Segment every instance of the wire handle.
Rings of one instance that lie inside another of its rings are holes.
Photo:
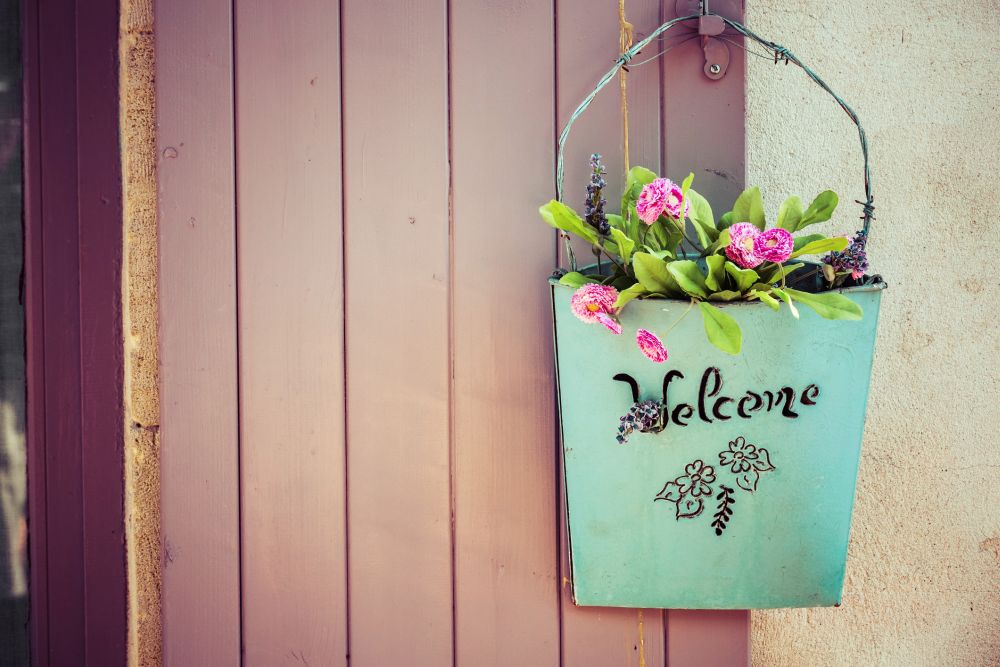
[[[871,221],[875,219],[871,181],[869,149],[867,137],[858,116],[850,106],[830,88],[828,84],[798,58],[787,48],[759,36],[741,23],[709,11],[707,15],[719,16],[726,24],[742,35],[758,43],[773,52],[776,64],[780,60],[794,64],[803,70],[808,76],[834,99],[857,127],[864,161],[864,174],[865,200],[856,202],[862,206],[863,231],[868,234]],[[621,68],[629,63],[631,59],[656,38],[676,25],[687,21],[698,20],[704,14],[700,13],[673,19],[662,24],[649,35],[635,44],[619,56],[614,65],[599,81],[591,93],[586,96],[570,117],[559,137],[556,171],[556,183],[557,199],[563,202],[564,168],[564,150],[573,124],[588,108],[596,96],[615,76]]]

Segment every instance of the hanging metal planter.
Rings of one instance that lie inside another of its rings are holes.
[[[610,337],[602,327],[582,323],[570,310],[574,289],[553,279],[551,284],[573,592],[578,605],[668,608],[739,609],[836,605],[840,603],[883,281],[874,276],[839,290],[860,306],[864,314],[860,321],[828,321],[803,308],[800,319],[776,316],[762,301],[737,301],[713,305],[737,322],[746,335],[739,356],[725,354],[707,341],[700,317],[681,319],[670,334],[670,359],[664,364],[652,364],[635,345],[637,330],[670,327],[689,303],[655,298],[633,301],[618,322],[624,334]],[[561,200],[563,152],[572,121],[585,111],[591,100],[640,49],[674,25],[700,18],[691,16],[670,20],[626,52],[583,102],[560,137],[557,181]],[[727,25],[800,67],[835,98],[856,124],[857,116],[828,86],[783,47],[762,39],[737,22],[722,18]],[[865,233],[872,218],[867,140],[859,124],[865,167]]]

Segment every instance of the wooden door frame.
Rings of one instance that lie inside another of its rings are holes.
[[[122,191],[119,140],[118,41],[119,9],[117,0],[24,0],[21,5],[22,21],[24,168],[24,291],[26,338],[29,559],[30,563],[30,645],[32,665],[125,665],[127,658],[127,578],[124,521],[122,282]]]

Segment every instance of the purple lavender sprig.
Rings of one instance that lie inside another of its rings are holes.
[[[869,267],[866,249],[868,237],[866,231],[860,230],[855,236],[844,251],[833,251],[824,256],[822,261],[830,266],[837,272],[850,272],[852,278],[856,280],[864,276]]]
[[[604,209],[607,202],[603,197],[603,189],[607,184],[605,178],[606,170],[601,161],[601,155],[596,153],[591,155],[590,161],[591,169],[591,178],[587,188],[587,199],[585,205],[585,220],[603,236],[610,234],[610,224],[607,219]]]

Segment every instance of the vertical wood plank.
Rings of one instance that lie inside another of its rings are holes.
[[[664,104],[664,151],[666,171],[675,178],[680,178],[691,172],[695,173],[694,187],[710,201],[717,216],[728,210],[744,187],[746,167],[745,149],[746,69],[746,52],[734,45],[729,45],[731,60],[726,74],[721,80],[713,81],[704,76],[704,55],[699,39],[687,40],[690,33],[673,33],[666,42],[672,49],[666,56],[663,72]],[[749,641],[750,613],[746,611],[708,611],[672,610],[666,613],[666,629],[669,665],[679,666],[749,665]],[[726,38],[742,43],[742,39],[727,30]],[[730,17],[743,21],[743,2],[739,2],[739,15]]]
[[[577,607],[572,603],[567,545],[564,537],[562,564],[563,664],[569,667],[592,665],[640,665],[640,659],[647,665],[662,665],[664,661],[663,632],[663,615],[661,611],[624,609]],[[571,113],[618,57],[619,45],[617,3],[600,0],[557,0],[557,130],[561,129]],[[588,175],[588,159],[592,152],[602,153],[608,172],[608,199],[612,208],[624,185],[620,98],[616,84],[607,87],[574,126],[566,151],[565,183],[566,203],[578,210],[582,209]],[[655,61],[632,68],[628,80],[630,118],[630,163],[660,169],[660,66]],[[637,40],[661,24],[659,2],[648,0],[630,0],[627,4],[627,18],[635,27]],[[641,61],[654,55],[660,48],[655,41],[636,61]],[[563,508],[559,513],[562,535],[566,535],[565,512]],[[589,263],[591,256],[577,251],[580,264]]]
[[[345,665],[347,656],[342,241],[339,6],[322,0],[297,3],[294,11],[274,0],[239,0],[236,5],[236,61],[240,415],[242,504],[242,569],[244,656],[245,665],[316,664]]]
[[[121,155],[118,149],[120,108],[117,54],[119,14],[119,0],[91,0],[83,4],[74,3],[78,54],[75,70],[78,108],[77,146],[79,217],[79,286],[70,283],[65,287],[80,296],[80,387],[74,389],[78,393],[81,419],[83,533],[84,537],[83,568],[85,587],[86,649],[83,658],[86,664],[114,664],[126,660],[127,602],[124,507],[124,461],[122,309],[121,295],[123,242]]]
[[[749,653],[750,635],[749,612],[741,610],[708,611],[704,610],[672,610],[667,613],[668,631],[667,637],[668,655],[667,664],[671,667],[734,667],[750,665]]]
[[[691,172],[695,173],[694,188],[706,197],[719,214],[728,210],[744,187],[746,167],[745,128],[745,90],[746,52],[732,44],[727,44],[731,59],[726,75],[718,81],[708,79],[703,70],[705,59],[699,38],[691,39],[695,30],[679,26],[669,32],[665,41],[671,49],[664,57],[663,79],[664,99],[664,153],[665,173],[675,180],[681,179]],[[742,38],[731,29],[724,34],[726,39],[742,44]],[[741,2],[740,14],[731,18],[743,21]],[[673,18],[675,14],[672,7],[666,18]]]
[[[77,46],[73,4],[62,2],[39,6],[37,51],[39,71],[37,123],[39,170],[40,208],[25,213],[32,222],[28,230],[36,231],[41,252],[40,280],[28,287],[38,291],[41,314],[40,327],[28,327],[41,332],[40,356],[43,376],[29,375],[27,383],[42,387],[43,424],[35,424],[45,436],[38,442],[30,432],[31,445],[41,444],[45,462],[46,513],[44,520],[47,548],[47,617],[51,620],[49,642],[37,656],[42,664],[70,664],[86,653],[86,589],[83,576],[84,524],[82,474],[82,417],[80,413],[81,364],[80,295],[68,286],[80,280],[79,249],[80,238],[78,188],[80,173],[75,148],[80,120],[76,106],[76,76]],[[36,532],[35,516],[28,516],[29,531]],[[60,243],[51,242],[53,234],[62,239]],[[64,327],[52,326],[58,322],[67,323]]]
[[[163,597],[164,664],[169,665],[232,665],[240,663],[239,514],[234,186],[231,3],[219,0],[162,0],[157,3],[157,101],[159,174],[162,524],[164,542]]]
[[[343,11],[344,170],[347,334],[349,599],[351,664],[355,667],[391,665],[446,665],[452,663],[452,558],[450,509],[448,99],[447,76],[447,17],[445,1],[344,0]]]
[[[454,456],[456,543],[456,664],[557,666],[560,661],[558,571],[552,351],[544,332],[551,326],[551,308],[545,282],[555,262],[553,234],[538,218],[537,207],[552,196],[554,87],[553,46],[553,6],[551,0],[532,0],[515,5],[457,2],[451,4],[451,96],[454,239],[453,319],[454,341]]]
[[[620,55],[618,7],[614,0],[554,0],[556,6],[557,116],[556,132],[561,132],[570,115]],[[595,152],[602,155],[607,172],[609,207],[615,211],[625,182],[624,149],[619,83],[616,78],[593,102],[584,115],[575,122],[565,152],[565,201],[573,209],[582,210],[589,178],[589,156]],[[660,48],[659,42],[655,42],[636,58],[627,79],[628,90],[630,166],[642,165],[658,172],[661,167],[660,60],[638,64],[654,55]],[[660,3],[655,0],[627,0],[626,18],[634,26],[636,42],[661,24]],[[579,263],[584,266],[594,260],[586,243],[576,242],[574,246]],[[561,266],[569,265],[560,242]]]

